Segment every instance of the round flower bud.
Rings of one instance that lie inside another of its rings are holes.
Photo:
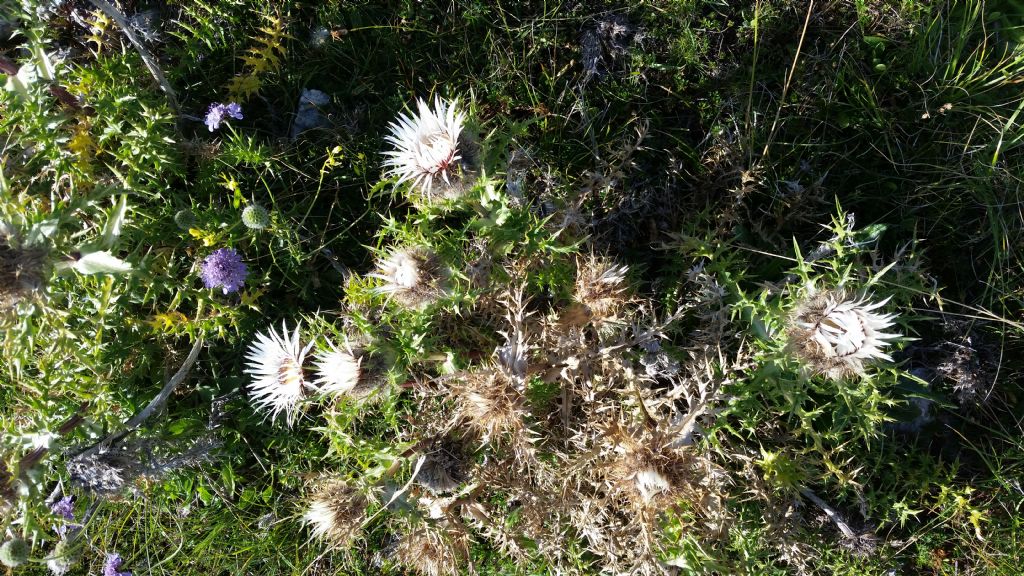
[[[25,540],[18,538],[6,541],[0,548],[0,563],[7,567],[16,567],[22,565],[28,560],[30,549],[29,545]]]
[[[250,204],[243,210],[241,218],[244,225],[251,230],[261,230],[267,228],[270,224],[270,216],[267,210],[258,204]]]
[[[184,209],[177,212],[174,217],[175,224],[182,230],[187,231],[195,225],[196,219],[192,211],[188,209]]]

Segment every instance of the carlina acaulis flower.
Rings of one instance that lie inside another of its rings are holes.
[[[400,114],[396,122],[389,124],[390,134],[384,139],[395,148],[385,153],[388,158],[384,163],[387,177],[398,177],[398,184],[409,181],[414,192],[429,202],[438,199],[455,199],[462,195],[476,174],[479,155],[474,141],[465,128],[466,114],[461,109],[457,100],[448,101],[436,96],[432,107],[423,99],[418,100],[416,115]]]
[[[893,327],[896,315],[877,312],[890,298],[872,304],[866,296],[858,298],[842,290],[826,290],[811,294],[798,303],[790,315],[787,332],[788,348],[814,371],[838,379],[865,374],[865,363],[879,360],[892,361],[891,357],[883,351],[892,341],[901,338],[900,334],[885,331]]]
[[[241,219],[244,226],[251,230],[262,230],[270,226],[271,222],[270,214],[264,207],[258,204],[249,204],[242,212]]]
[[[419,246],[408,246],[391,250],[387,257],[377,262],[377,272],[367,275],[382,280],[384,284],[374,289],[375,293],[387,295],[402,306],[415,309],[421,309],[435,302],[449,291],[450,271],[438,255],[428,248]]]
[[[33,299],[41,295],[45,285],[46,251],[41,248],[17,246],[11,238],[0,235],[0,313],[6,314],[11,313],[18,304],[24,301]]]
[[[590,323],[598,324],[614,319],[629,299],[627,277],[628,268],[624,265],[619,265],[600,257],[590,256],[582,259],[578,264],[577,275],[573,297],[573,304],[561,315],[561,320],[564,324],[579,325]]]
[[[313,384],[321,395],[334,396],[345,394],[354,390],[359,383],[362,371],[360,366],[361,360],[351,351],[337,347],[334,343],[329,343],[326,349],[318,352],[314,361],[316,378]]]
[[[289,334],[286,323],[282,323],[282,330],[280,335],[271,328],[264,333],[258,333],[247,351],[246,357],[248,362],[245,372],[253,377],[250,394],[257,409],[268,412],[273,420],[283,413],[289,426],[293,423],[299,410],[299,405],[305,396],[307,384],[303,367],[304,360],[313,343],[303,346],[300,339],[300,328],[298,324],[293,332]]]
[[[366,514],[367,500],[363,494],[340,479],[329,479],[324,481],[314,490],[302,519],[310,527],[313,537],[323,539],[333,547],[340,549],[346,549],[360,533],[361,525]]]

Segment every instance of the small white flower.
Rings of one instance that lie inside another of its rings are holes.
[[[315,362],[317,378],[314,383],[321,394],[328,395],[341,395],[349,392],[357,386],[361,373],[360,360],[347,350],[342,350],[331,344],[329,349],[318,354]]]
[[[884,332],[894,325],[895,315],[874,312],[887,303],[889,298],[877,303],[870,303],[867,298],[853,299],[840,292],[824,292],[810,298],[796,309],[790,334],[791,343],[800,355],[820,371],[833,377],[838,377],[864,373],[864,362],[876,360],[892,361],[891,357],[882,350],[894,340],[900,338],[901,334]]]
[[[418,100],[418,114],[414,116],[401,114],[397,121],[389,125],[391,134],[384,139],[395,146],[395,150],[384,153],[389,157],[384,166],[388,169],[387,176],[398,176],[398,183],[411,181],[413,186],[420,189],[429,197],[436,177],[441,178],[446,185],[451,186],[451,171],[457,168],[461,155],[459,141],[467,115],[458,109],[457,101],[448,102],[437,96],[433,109],[422,99]]]
[[[282,323],[282,331],[280,335],[270,328],[266,333],[258,333],[255,341],[249,346],[246,357],[249,361],[245,372],[253,376],[251,391],[255,406],[259,409],[268,411],[274,421],[280,413],[284,413],[289,426],[294,422],[298,406],[304,396],[306,383],[303,368],[303,361],[313,343],[303,347],[300,340],[299,325],[290,336],[286,324]]]

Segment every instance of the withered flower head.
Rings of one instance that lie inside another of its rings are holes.
[[[572,305],[563,315],[563,322],[576,325],[590,323],[598,324],[615,319],[618,313],[629,300],[628,287],[626,276],[628,269],[625,265],[617,265],[602,258],[591,256],[579,262]]]
[[[873,303],[869,302],[867,297],[855,298],[841,290],[820,292],[809,296],[797,305],[791,314],[787,332],[788,348],[814,371],[836,379],[865,374],[865,363],[879,360],[892,361],[891,357],[882,351],[891,341],[900,338],[900,334],[884,332],[893,326],[896,315],[874,312],[889,300]]]
[[[425,453],[425,459],[417,477],[418,483],[435,495],[453,491],[468,478],[469,463],[465,448],[461,441],[450,437],[440,437],[429,443]]]
[[[415,309],[421,309],[431,304],[448,292],[450,273],[448,268],[434,252],[424,247],[406,247],[393,249],[388,256],[377,264],[378,271],[367,276],[382,280],[384,284],[375,289],[375,293],[386,294],[403,306]]]
[[[362,522],[366,515],[367,499],[359,491],[338,479],[329,479],[317,487],[309,501],[307,510],[303,516],[303,522],[310,526],[313,537],[325,540],[333,547],[341,549],[347,548],[360,532]]]
[[[614,489],[637,507],[658,510],[673,506],[680,499],[691,494],[694,462],[692,455],[685,450],[671,447],[671,439],[657,432],[630,432],[616,425],[610,429],[607,438],[614,446],[613,455],[607,467],[607,476]]]
[[[515,433],[523,430],[527,408],[523,393],[502,370],[493,368],[483,368],[462,374],[455,386],[460,409],[459,414],[468,425],[481,435],[485,443],[505,433]]]
[[[394,552],[395,559],[423,576],[459,576],[461,565],[469,558],[469,541],[465,532],[446,528],[439,526],[425,524],[403,535]]]

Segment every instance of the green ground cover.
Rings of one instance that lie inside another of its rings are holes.
[[[1024,563],[1024,171],[1024,5],[1016,0],[925,1],[505,0],[267,2],[254,0],[6,0],[0,7],[0,523],[0,561],[11,574],[682,574],[1017,575]]]

